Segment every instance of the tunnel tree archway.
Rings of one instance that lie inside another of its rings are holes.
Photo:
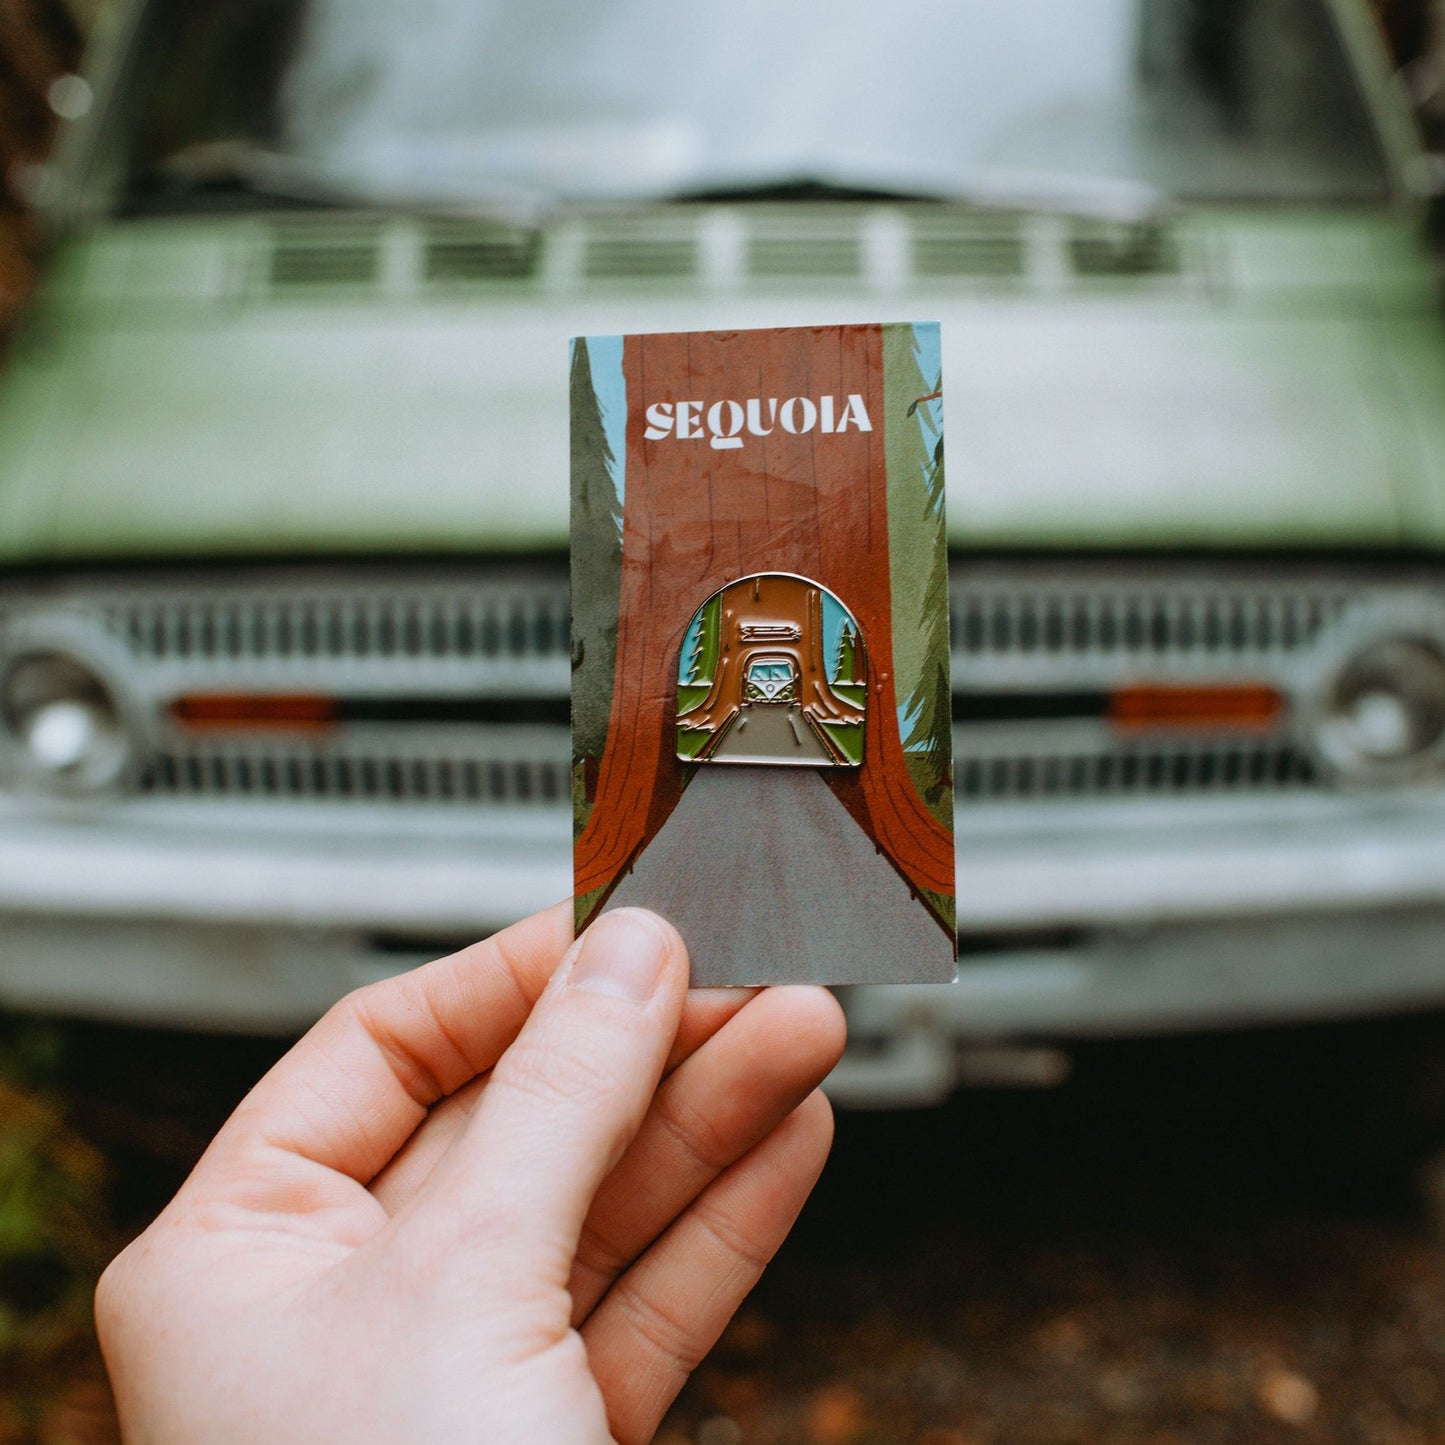
[[[757,573],[734,582],[712,594],[692,616],[679,653],[677,756],[684,762],[742,763],[854,768],[863,762],[867,685],[866,655],[857,619],[834,593],[807,578],[785,573]]]

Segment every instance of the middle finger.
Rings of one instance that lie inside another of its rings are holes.
[[[822,988],[794,986],[765,989],[663,1082],[636,1137],[597,1193],[583,1228],[570,1281],[574,1326],[585,1320],[610,1286],[714,1179],[762,1140],[814,1090],[839,1057],[844,1041],[844,1023],[838,1002]]]

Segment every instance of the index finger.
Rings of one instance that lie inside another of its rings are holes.
[[[352,993],[340,1001],[260,1080],[219,1133],[195,1172],[200,1183],[208,1170],[259,1148],[278,1149],[310,1160],[366,1185],[382,1170],[424,1120],[430,1107],[494,1065],[518,1033],[573,938],[571,900],[535,915],[457,953]]]

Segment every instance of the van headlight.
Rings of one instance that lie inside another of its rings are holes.
[[[1350,658],[1337,674],[1321,724],[1321,742],[1340,765],[1348,768],[1401,763],[1431,751],[1445,732],[1445,658],[1433,647],[1417,639],[1397,638],[1379,642]]]
[[[1342,782],[1377,783],[1408,781],[1445,770],[1445,614],[1432,608],[1413,614],[1371,608],[1342,629],[1317,668],[1308,709],[1308,723],[1317,755]]]
[[[25,655],[12,663],[4,679],[3,720],[30,773],[85,787],[104,786],[118,776],[128,753],[128,742],[116,702],[102,680],[82,664],[59,653]]]
[[[94,639],[86,635],[93,630],[64,619],[9,628],[0,643],[0,758],[6,774],[21,785],[66,796],[99,793],[116,785],[131,772],[135,761],[136,716],[114,679],[118,669],[108,664],[108,640],[97,628]]]

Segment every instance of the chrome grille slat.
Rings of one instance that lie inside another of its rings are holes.
[[[1183,793],[1293,790],[1318,786],[1318,777],[1309,758],[1288,742],[1231,743],[1211,742],[1150,746],[1134,745],[1114,751],[997,755],[981,754],[973,749],[965,729],[955,729],[956,785],[960,802],[1016,802],[1042,799],[1178,795]]]
[[[1046,580],[1032,583],[1028,596],[1012,585],[976,584],[956,576],[953,607],[954,665],[967,669],[1005,659],[1070,657],[1080,662],[1133,656],[1177,664],[1192,660],[1278,658],[1310,646],[1323,628],[1360,594],[1344,588],[1247,590],[1222,596],[1204,587],[1142,586],[1123,591],[1107,584],[1087,590]]]
[[[395,741],[369,729],[369,735],[314,741],[236,738],[171,739],[155,752],[142,786],[152,796],[413,804],[480,804],[549,806],[561,803],[570,795],[570,761],[565,729],[512,730],[503,726],[442,739],[429,739],[415,729]]]
[[[566,656],[568,615],[565,589],[528,587],[505,593],[444,591],[428,592],[424,585],[414,593],[387,595],[305,592],[289,597],[221,597],[210,599],[138,595],[104,609],[111,627],[126,638],[140,658],[160,662],[313,660],[346,655],[356,658],[528,658]]]

